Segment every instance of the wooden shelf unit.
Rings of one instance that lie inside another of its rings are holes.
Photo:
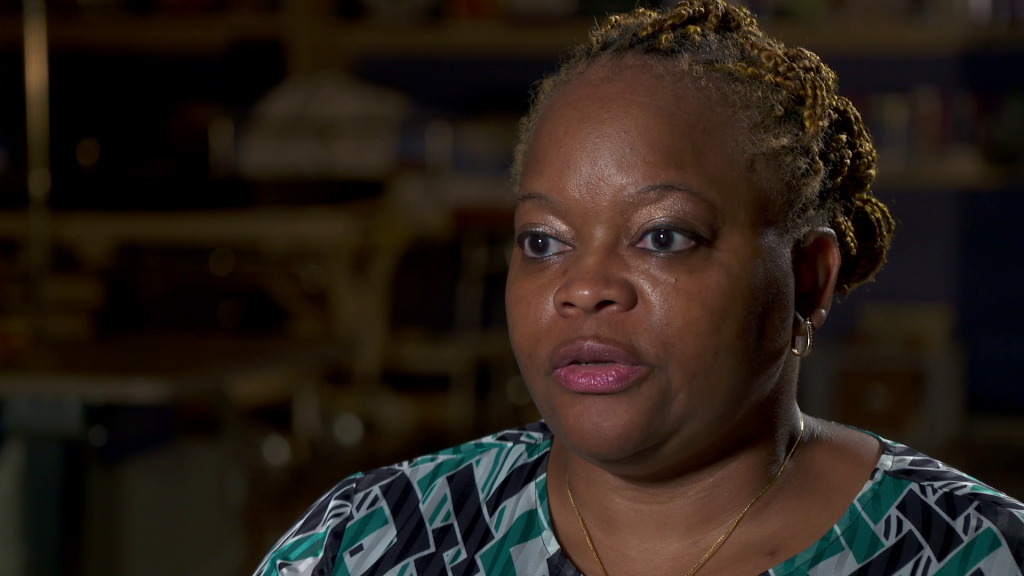
[[[279,15],[268,12],[227,12],[219,14],[169,14],[135,15],[112,13],[107,14],[51,15],[47,24],[51,49],[70,49],[103,52],[122,52],[164,54],[189,54],[202,55],[220,52],[240,40],[276,40],[284,38],[284,26]],[[22,37],[20,16],[0,16],[0,46],[20,45]]]
[[[289,12],[230,11],[221,13],[128,15],[113,12],[75,15],[51,15],[49,26],[51,47],[101,51],[202,54],[220,51],[235,42],[258,39],[307,44],[316,48],[325,64],[331,65],[369,54],[396,56],[449,56],[556,57],[586,37],[592,20],[578,19],[555,22],[521,23],[492,20],[445,20],[424,24],[390,23],[367,20],[349,22],[329,16],[319,17],[307,15],[296,23]],[[774,21],[765,24],[765,29],[788,44],[802,46],[828,55],[932,57],[949,56],[975,50],[994,50],[1024,46],[1024,31],[911,21],[865,22],[854,20],[829,20],[811,23]],[[21,18],[15,15],[0,16],[0,46],[17,45],[21,40]]]
[[[813,25],[790,22],[771,22],[765,26],[766,32],[791,46],[801,46],[826,56],[859,57],[892,57],[925,58],[948,57],[975,51],[996,51],[1024,47],[1024,31],[975,27],[965,24],[957,25],[935,22],[905,21],[885,21],[827,20]]]

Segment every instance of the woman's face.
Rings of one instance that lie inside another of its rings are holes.
[[[676,73],[664,72],[639,58],[601,62],[557,91],[539,117],[525,155],[515,219],[516,247],[511,263],[506,296],[512,346],[536,404],[561,443],[588,460],[630,474],[656,475],[694,458],[714,458],[709,446],[741,429],[765,422],[761,410],[777,395],[792,332],[794,288],[789,241],[772,228],[756,178],[739,152],[744,129],[710,98],[717,86],[692,86]]]

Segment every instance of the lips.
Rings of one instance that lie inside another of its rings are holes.
[[[639,381],[650,370],[623,346],[609,341],[593,339],[579,339],[571,342],[559,348],[552,357],[553,375],[562,387],[572,392],[591,394],[609,394],[624,391]]]

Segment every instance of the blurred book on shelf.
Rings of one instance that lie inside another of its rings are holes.
[[[246,573],[307,505],[343,476],[539,418],[508,345],[504,301],[514,202],[507,180],[518,124],[534,84],[606,13],[673,2],[624,0],[55,0],[48,3],[52,62],[53,268],[45,282],[34,284],[26,269],[25,166],[20,0],[0,0],[0,84],[20,88],[1,92],[0,159],[0,399],[36,409],[66,405],[78,411],[70,440],[91,459],[75,486],[87,486],[85,564],[102,571],[114,557],[126,574],[194,572],[209,543],[231,542],[222,573]],[[805,366],[802,405],[813,415],[842,419],[942,456],[956,452],[956,433],[973,433],[967,402],[982,387],[989,406],[1020,412],[1010,401],[1021,341],[1004,316],[1019,299],[1011,290],[1019,256],[989,229],[1016,230],[1024,172],[1023,0],[746,0],[770,34],[815,51],[840,74],[841,90],[860,110],[879,150],[877,193],[901,212],[889,271],[836,308]],[[909,292],[968,278],[930,302],[893,296],[888,279],[911,259]],[[978,427],[1020,442],[1019,421]],[[176,550],[155,549],[165,539],[188,530],[192,538]],[[170,482],[184,468],[203,481]],[[156,502],[179,512],[173,519],[154,513]],[[835,330],[846,307],[850,330]],[[203,513],[220,519],[195,528]],[[1000,254],[994,264],[977,254]]]
[[[966,373],[964,348],[955,335],[956,311],[948,304],[917,302],[868,302],[860,307],[855,326],[841,342],[816,345],[815,354],[801,366],[801,402],[808,413],[868,430],[934,455],[945,455],[960,447],[957,443],[965,417]]]
[[[554,23],[574,20],[599,18],[611,13],[627,12],[638,6],[654,8],[674,6],[674,0],[424,0],[331,0],[323,4],[332,15],[345,20],[402,25],[427,24],[441,20],[460,20],[477,21],[497,19],[520,23]],[[811,25],[827,22],[892,22],[941,24],[956,27],[971,26],[975,27],[1018,28],[1024,23],[1024,2],[1020,0],[738,0],[734,3],[748,7],[764,23],[788,22]],[[301,0],[53,0],[47,4],[49,11],[57,16],[76,14],[99,17],[120,14],[145,15],[180,15],[227,14],[243,18],[248,14],[270,14],[288,10]],[[16,14],[20,9],[20,1],[1,0],[0,14]]]
[[[1021,180],[1024,145],[1024,116],[1021,95],[1015,92],[981,96],[964,87],[944,89],[928,84],[920,84],[905,92],[887,92],[849,95],[861,110],[878,152],[879,186],[885,189],[958,190],[974,191],[1005,187]]]
[[[367,84],[337,73],[324,73],[315,76],[292,79],[273,89],[260,100],[249,114],[238,142],[238,174],[244,179],[257,181],[288,180],[375,180],[385,178],[398,166],[400,127],[409,114],[409,104],[403,95]]]

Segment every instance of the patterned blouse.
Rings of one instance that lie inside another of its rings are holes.
[[[347,478],[319,500],[278,542],[255,574],[259,576],[581,576],[564,554],[552,531],[547,502],[546,465],[552,434],[542,421],[521,428],[509,430],[433,454]],[[902,445],[882,439],[884,450],[872,475],[841,519],[814,545],[762,574],[771,576],[1021,576],[1024,569],[1024,505],[958,471]]]

